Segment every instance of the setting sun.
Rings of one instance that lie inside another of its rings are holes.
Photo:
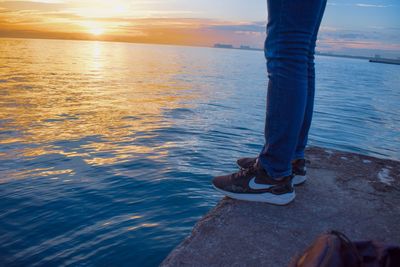
[[[89,32],[90,34],[98,36],[103,34],[104,33],[104,29],[98,27],[94,27],[94,28],[89,29]]]
[[[104,24],[92,21],[85,21],[79,23],[81,27],[83,27],[85,32],[95,36],[103,35],[105,32],[105,28],[106,28]]]

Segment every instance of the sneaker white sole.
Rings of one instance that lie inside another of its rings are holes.
[[[297,186],[302,184],[307,180],[307,176],[294,176],[292,180],[292,185]]]
[[[280,195],[276,195],[271,193],[253,194],[244,194],[234,193],[227,191],[222,190],[213,185],[216,190],[229,197],[234,199],[246,201],[258,202],[262,202],[277,205],[286,205],[293,201],[294,200],[296,195],[294,191],[290,193]]]

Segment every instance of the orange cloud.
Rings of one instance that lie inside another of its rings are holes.
[[[251,23],[227,22],[208,19],[170,18],[95,18],[89,19],[75,14],[50,11],[51,12],[23,11],[12,11],[0,13],[0,36],[7,37],[41,38],[82,39],[150,43],[193,45],[211,46],[216,42],[227,42],[235,44],[248,44],[260,47],[264,38],[260,34],[249,37],[252,33],[248,31],[237,31],[236,28],[252,24]],[[103,33],[100,35],[93,35],[94,32]]]

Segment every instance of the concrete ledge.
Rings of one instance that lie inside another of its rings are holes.
[[[333,229],[341,231],[354,240],[374,239],[400,244],[400,162],[369,157],[361,155],[317,148],[310,148],[307,154],[311,164],[308,169],[309,180],[302,186],[296,188],[297,199],[288,206],[282,207],[258,203],[243,202],[225,198],[208,214],[197,223],[191,235],[178,246],[164,261],[160,266],[269,266],[273,267],[286,266],[292,257],[304,249],[322,232]]]

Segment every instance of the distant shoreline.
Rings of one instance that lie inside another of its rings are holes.
[[[393,64],[400,65],[400,59],[387,58],[375,57],[359,56],[347,55],[330,53],[318,52],[318,50],[315,54],[317,55],[333,57],[346,58],[357,59],[368,60],[369,62],[378,63]],[[233,45],[225,44],[216,44],[211,48],[222,49],[244,50],[247,51],[264,51],[264,49],[256,48],[252,48],[248,46],[234,47]]]
[[[333,57],[350,58],[368,60],[369,62],[378,63],[391,64],[400,65],[400,59],[394,59],[386,58],[374,57],[356,56],[344,55],[336,54],[324,53],[316,52],[316,55],[329,56]]]

